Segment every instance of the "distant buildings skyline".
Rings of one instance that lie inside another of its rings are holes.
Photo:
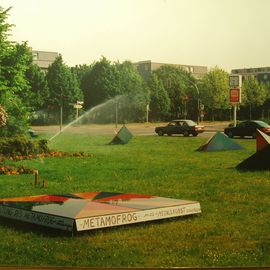
[[[57,57],[57,56],[61,55],[59,53],[55,52],[44,51],[32,50],[33,59],[33,63],[37,65],[44,71],[45,71],[48,69],[49,65],[53,63]]]
[[[255,78],[260,82],[267,83],[265,82],[270,82],[270,67],[256,67],[254,68],[231,69],[231,74],[242,75],[242,80],[244,81],[246,78],[251,77]]]
[[[194,65],[178,64],[164,63],[154,62],[150,60],[146,60],[133,63],[136,67],[139,73],[144,80],[148,79],[153,71],[165,65],[169,65],[182,68],[187,71],[191,73],[196,79],[200,79],[206,74],[208,70],[208,66]],[[243,81],[248,77],[252,77],[256,78],[259,82],[270,82],[270,67],[255,67],[251,68],[232,69],[230,74],[235,74],[242,75]],[[44,51],[36,50],[32,50],[33,58],[33,63],[38,65],[43,71],[47,70],[50,64],[52,64],[60,53],[56,52]]]

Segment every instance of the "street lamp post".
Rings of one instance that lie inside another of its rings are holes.
[[[197,112],[198,110],[197,119],[197,124],[199,124],[200,120],[200,95],[199,90],[196,84],[196,83],[193,82],[189,80],[189,81],[193,86],[195,88],[197,92]]]
[[[184,119],[186,119],[187,115],[187,106],[188,96],[186,95],[184,95],[182,99],[183,99],[184,103]]]

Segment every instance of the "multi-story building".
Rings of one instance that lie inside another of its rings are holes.
[[[260,82],[265,82],[263,83],[270,82],[270,67],[260,67],[258,68],[251,68],[235,69],[231,70],[231,74],[243,75],[242,76],[242,80],[244,80],[249,77],[253,77],[257,79]]]
[[[56,52],[40,51],[34,50],[32,51],[33,57],[33,63],[38,65],[42,70],[47,71],[49,65],[53,63],[59,54]]]
[[[148,61],[142,61],[135,63],[135,65],[138,71],[144,80],[147,80],[150,76],[152,72],[153,71],[165,65],[170,65],[172,66],[179,67],[191,73],[192,73],[193,76],[198,79],[202,78],[207,72],[207,67],[205,66],[184,65],[180,64],[169,64],[152,62],[151,60],[146,60]]]

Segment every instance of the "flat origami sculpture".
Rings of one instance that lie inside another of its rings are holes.
[[[197,151],[213,151],[232,150],[240,150],[245,149],[240,145],[238,144],[233,140],[227,137],[224,133],[218,132],[216,132],[206,143],[198,148]]]
[[[78,193],[59,195],[42,195],[26,197],[10,198],[0,199],[0,216],[8,218],[68,231],[81,231],[136,223],[169,218],[201,213],[200,202],[166,198],[154,196],[104,192],[87,192],[85,193]]]
[[[261,170],[269,170],[270,168],[270,137],[264,133],[257,129],[256,134],[256,148],[257,152],[252,155],[248,158],[246,159],[236,166],[237,169],[242,170],[252,171]]]

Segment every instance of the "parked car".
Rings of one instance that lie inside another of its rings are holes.
[[[239,136],[243,138],[243,137],[247,136],[251,136],[252,138],[256,138],[256,130],[258,129],[267,134],[268,135],[270,135],[270,125],[262,121],[258,121],[254,120],[252,121],[244,121],[239,123],[234,127],[229,126],[224,129],[224,133],[229,137],[232,138],[235,136]]]
[[[191,120],[172,120],[168,125],[160,127],[156,127],[155,130],[155,132],[160,136],[164,136],[162,135],[166,134],[169,136],[173,135],[174,134],[183,134],[184,136],[188,136],[191,134],[194,136],[196,136],[204,131],[204,126],[198,125],[193,121]]]

